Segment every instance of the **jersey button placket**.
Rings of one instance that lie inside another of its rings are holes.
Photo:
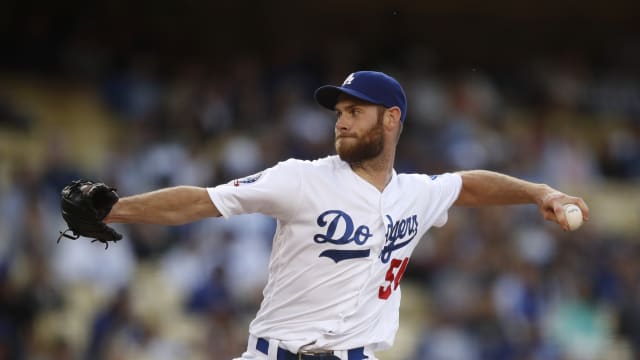
[[[376,245],[375,253],[379,255],[380,257],[381,252],[385,245],[386,241],[386,215],[384,209],[384,198],[382,193],[379,198],[379,213],[382,229],[382,233],[383,239],[377,244]]]

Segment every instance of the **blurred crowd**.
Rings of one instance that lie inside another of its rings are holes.
[[[36,166],[3,152],[0,186],[0,359],[66,360],[71,359],[231,359],[246,348],[247,326],[258,307],[266,278],[274,220],[258,214],[226,219],[210,219],[183,226],[115,225],[125,239],[107,248],[83,240],[55,242],[59,231],[66,227],[59,213],[59,192],[66,183],[80,177],[99,179],[117,188],[122,196],[180,184],[211,186],[246,176],[291,157],[311,159],[333,153],[333,114],[314,104],[312,92],[321,83],[340,83],[349,73],[364,66],[389,73],[399,79],[408,94],[409,113],[398,151],[396,170],[432,174],[474,168],[496,170],[537,182],[543,182],[590,201],[593,220],[574,233],[565,233],[542,219],[534,206],[451,210],[449,223],[422,238],[402,283],[409,301],[396,347],[380,356],[392,360],[559,359],[637,359],[640,355],[640,248],[638,228],[640,213],[621,214],[629,223],[622,229],[597,221],[606,210],[617,208],[599,198],[600,189],[614,189],[621,199],[640,204],[640,73],[626,66],[596,67],[580,53],[532,58],[515,71],[474,68],[440,69],[433,54],[417,46],[397,62],[335,58],[319,64],[302,60],[266,64],[248,55],[214,66],[194,60],[166,70],[151,56],[138,55],[107,71],[96,69],[101,53],[79,46],[66,54],[67,67],[52,81],[82,85],[83,97],[66,96],[73,109],[90,93],[109,114],[106,127],[111,135],[90,166],[78,161],[77,154],[90,149],[76,148],[71,135],[93,136],[94,118],[71,119],[47,140]],[[0,134],[34,137],[47,115],[36,115],[7,87],[0,87]]]

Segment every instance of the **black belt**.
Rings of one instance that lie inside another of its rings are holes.
[[[299,353],[295,354],[285,349],[278,347],[277,350],[277,360],[341,360],[336,356],[334,355],[332,351],[320,353]],[[344,360],[361,360],[368,359],[368,356],[364,355],[364,347],[354,348],[355,349],[348,350],[348,359]],[[263,338],[257,338],[256,349],[267,356],[269,352],[269,341]]]

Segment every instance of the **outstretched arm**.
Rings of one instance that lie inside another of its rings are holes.
[[[205,188],[190,186],[177,186],[122,198],[116,203],[104,221],[108,223],[141,223],[171,225],[181,225],[208,217],[216,217],[221,215],[209,196]]]
[[[576,204],[582,211],[584,220],[588,220],[589,210],[585,202],[580,198],[567,195],[544,184],[533,183],[496,172],[481,170],[472,170],[459,172],[462,178],[462,188],[459,196],[454,205],[467,206],[506,205],[533,203],[537,205],[544,219],[558,223],[566,232],[569,228],[563,209],[564,204]]]

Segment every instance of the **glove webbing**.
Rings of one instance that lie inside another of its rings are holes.
[[[57,239],[56,243],[59,244],[60,240],[61,242],[62,237],[65,237],[72,240],[77,240],[81,235],[76,234],[72,229],[68,228],[67,229],[63,231],[59,231],[60,235]],[[103,241],[98,239],[94,239],[90,242],[92,243],[97,241],[105,243],[105,250],[107,250],[109,246],[109,241]],[[72,235],[66,234],[68,233],[66,232],[71,232],[74,234]],[[114,242],[120,241],[118,240],[111,240]]]

